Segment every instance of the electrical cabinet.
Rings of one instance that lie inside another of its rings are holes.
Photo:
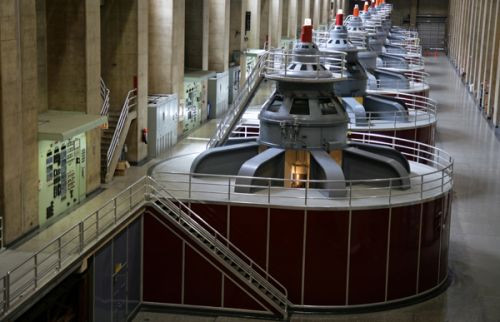
[[[210,107],[209,110],[209,118],[213,119],[221,117],[228,109],[229,74],[227,71],[222,73],[218,73],[213,77],[208,78],[208,102]]]
[[[178,99],[177,94],[165,95],[153,95],[148,97],[148,149],[148,156],[153,158],[164,153],[177,142],[178,109]]]
[[[241,70],[239,65],[237,66],[231,66],[229,69],[229,79],[228,84],[229,82],[228,97],[228,104],[231,105],[236,98],[239,92],[240,84],[240,80]]]
[[[62,213],[85,199],[86,195],[86,137],[84,133],[63,141],[39,141],[39,221],[40,225],[44,223],[49,219]]]
[[[203,120],[202,114],[203,114],[204,97],[206,90],[204,83],[200,80],[190,80],[184,82],[184,103],[183,120],[182,118],[183,126],[183,133],[187,133],[200,126]]]
[[[256,65],[259,58],[259,57],[265,53],[265,50],[255,49],[248,49],[245,53],[245,60],[246,64],[245,69],[245,76],[247,79],[253,69]]]

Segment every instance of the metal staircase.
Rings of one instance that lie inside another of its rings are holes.
[[[264,72],[268,58],[268,52],[259,57],[256,65],[252,70],[245,82],[234,102],[230,107],[217,127],[215,134],[209,141],[207,147],[211,148],[223,145],[228,138],[254,96],[260,84],[264,78]]]
[[[109,111],[110,103],[110,91],[108,87],[106,85],[103,79],[101,77],[100,84],[100,92],[103,103],[100,115],[103,116],[107,116]]]
[[[134,89],[128,92],[127,96],[120,112],[114,112],[112,111],[108,113],[108,128],[103,133],[101,143],[101,178],[104,183],[108,182],[112,179],[124,145],[132,120],[137,117],[137,112],[133,109],[137,104],[137,89]]]
[[[194,212],[183,203],[174,197],[153,179],[149,177],[151,190],[149,197],[151,203],[156,210],[168,221],[187,235],[199,246],[203,249],[235,276],[241,280],[243,286],[248,287],[262,299],[269,304],[272,309],[284,319],[288,317],[288,309],[290,305],[286,288],[227,239],[213,228]]]

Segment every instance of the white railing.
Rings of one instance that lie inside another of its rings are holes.
[[[249,282],[256,281],[263,287],[262,294],[269,297],[268,293],[278,300],[281,308],[285,314],[289,303],[287,299],[288,293],[285,287],[281,284],[243,252],[209,225],[200,217],[153,179],[149,177],[143,177],[111,199],[98,209],[68,229],[63,233],[45,245],[26,260],[10,270],[0,278],[0,318],[24,302],[29,301],[29,297],[56,277],[63,271],[77,262],[82,255],[100,242],[108,239],[110,234],[118,227],[139,214],[142,207],[155,201],[159,201],[178,217],[178,224],[187,223],[188,228],[193,228],[216,247],[213,251],[221,252],[246,273],[250,276]]]
[[[386,112],[368,112],[363,116],[353,115],[349,118],[356,123],[350,122],[348,126],[350,130],[356,131],[367,130],[369,133],[373,130],[382,129],[392,129],[405,128],[411,126],[416,127],[423,124],[431,124],[437,121],[437,102],[425,96],[403,93],[394,91],[379,92],[378,94],[395,98],[400,102],[404,104],[408,111]]]
[[[101,77],[100,84],[100,91],[101,97],[103,101],[103,105],[102,106],[100,115],[103,116],[107,116],[109,111],[110,105],[110,91],[107,87],[103,79]]]
[[[368,87],[368,91],[403,91],[407,90],[416,91],[425,90],[429,89],[428,80],[429,74],[425,72],[419,71],[406,71],[402,73],[406,79],[377,79],[376,84],[376,88],[371,87],[373,86]]]
[[[126,120],[130,111],[137,105],[137,89],[132,89],[134,90],[129,91],[126,98],[121,111],[111,142],[107,152],[107,166],[108,170],[112,162],[113,156],[115,154],[120,138],[123,129],[125,125]]]
[[[255,93],[262,80],[265,67],[266,66],[268,53],[265,53],[259,57],[255,66],[247,77],[236,98],[227,111],[219,124],[213,137],[208,142],[207,147],[212,148],[222,144],[227,139],[241,117],[250,101],[251,98]]]
[[[377,65],[377,68],[394,70],[407,72],[416,71],[423,71],[425,68],[425,63],[423,57],[404,57],[406,64],[395,60],[390,60],[392,59],[386,60],[382,59],[383,63],[381,66]]]
[[[346,58],[347,54],[343,52],[333,51],[326,53],[321,52],[317,55],[311,55],[295,54],[278,49],[269,51],[265,61],[264,73],[266,78],[278,80],[299,81],[315,82],[313,81],[324,82],[329,79],[342,79],[346,77]],[[315,68],[315,70],[307,71],[296,71],[291,69],[290,66],[297,62],[306,62]],[[323,75],[329,71],[332,73],[328,78]],[[319,66],[327,67],[327,70],[322,70]]]
[[[368,32],[348,32],[348,38],[349,42],[358,48],[356,49],[362,50],[368,48]],[[313,42],[317,45],[320,50],[324,50],[327,46],[327,44],[330,39],[330,34],[328,31],[320,30],[313,30]]]
[[[169,191],[179,199],[210,200],[221,202],[249,203],[269,205],[292,206],[331,207],[337,206],[348,208],[366,207],[367,203],[371,201],[388,206],[433,198],[451,189],[453,184],[453,160],[449,154],[433,146],[418,142],[370,133],[351,132],[351,142],[375,144],[399,149],[404,156],[428,170],[410,174],[408,178],[396,178],[361,180],[306,180],[284,179],[191,173],[159,171],[155,173],[156,180],[169,187]],[[331,197],[328,193],[341,191],[336,189],[310,188],[314,185],[326,186],[326,184],[338,183],[347,185],[341,192],[347,192],[344,197]],[[238,184],[238,187],[258,189],[257,193],[235,193],[236,180],[243,180],[247,182],[256,182],[252,184]],[[411,187],[403,191],[398,184],[403,180],[409,180]],[[289,188],[292,183],[301,185],[306,188]]]
[[[386,53],[410,58],[415,57],[421,57],[422,55],[422,47],[417,45],[402,45],[404,46],[392,45],[394,46],[398,46],[398,48],[394,49],[390,47],[386,47]]]

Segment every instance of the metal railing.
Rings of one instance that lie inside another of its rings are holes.
[[[85,251],[92,247],[114,228],[115,228],[131,215],[137,212],[138,207],[145,203],[147,178],[142,178],[107,202],[96,211],[86,217],[44,246],[23,262],[10,270],[0,278],[0,318],[12,309],[28,299],[30,295],[47,283],[68,267]]]
[[[368,32],[348,32],[348,41],[355,46],[360,50],[365,50],[368,46]],[[320,50],[324,50],[327,46],[327,44],[330,39],[330,32],[323,30],[313,30],[313,42],[317,44],[317,45]]]
[[[159,202],[171,212],[176,222],[188,232],[193,231],[192,233],[196,238],[204,241],[208,241],[213,248],[208,247],[208,251],[216,253],[223,258],[229,259],[234,263],[239,274],[248,275],[249,282],[255,281],[265,290],[259,290],[264,296],[268,297],[267,293],[278,299],[285,314],[289,303],[287,289],[264,269],[242,251],[228,239],[220,233],[186,205],[175,197],[167,190],[153,179],[149,178],[151,192],[150,199]],[[207,246],[202,241],[201,245]],[[230,270],[232,265],[229,265]]]
[[[134,90],[129,91],[127,95],[120,114],[110,145],[107,152],[107,162],[106,164],[108,169],[111,164],[113,156],[115,153],[127,118],[129,113],[137,104],[137,89],[132,89]]]
[[[392,44],[390,45],[397,46],[397,48],[386,47],[386,53],[403,57],[413,58],[417,57],[422,57],[422,47],[418,45],[396,45]]]
[[[382,65],[377,64],[377,68],[397,71],[408,72],[415,71],[417,72],[425,70],[425,63],[423,57],[405,57],[405,64],[395,60],[386,60],[382,59]]]
[[[418,90],[425,90],[429,89],[428,78],[429,74],[422,71],[412,70],[401,73],[407,79],[377,79],[376,82],[369,81],[369,86],[367,89],[371,91],[387,91]]]
[[[99,242],[107,239],[112,231],[132,216],[138,214],[138,210],[145,205],[154,201],[159,201],[179,217],[179,222],[187,223],[190,228],[195,228],[197,233],[201,234],[215,245],[217,251],[229,258],[251,277],[250,282],[257,281],[265,290],[257,289],[265,296],[269,296],[266,292],[277,298],[285,313],[289,303],[287,299],[288,293],[285,287],[251,259],[243,252],[208,224],[200,217],[153,179],[149,177],[143,177],[118,194],[94,212],[87,216],[60,235],[45,245],[26,260],[10,270],[0,278],[0,318],[16,307],[29,299],[30,295],[48,283],[61,272],[72,265],[87,251]]]
[[[264,73],[266,78],[279,80],[300,81],[309,81],[307,82],[319,81],[323,82],[329,79],[343,79],[346,75],[346,53],[337,51],[330,51],[326,53],[321,52],[317,55],[307,55],[290,53],[279,49],[269,51],[265,62]],[[296,62],[306,62],[310,65],[315,67],[313,70],[302,71],[296,71],[289,67]],[[325,72],[330,71],[331,77],[325,77]],[[326,70],[321,69],[319,66],[323,66]]]
[[[103,105],[102,106],[100,115],[103,116],[107,116],[109,111],[110,105],[110,91],[107,87],[103,79],[101,77],[100,82],[100,91],[101,97],[103,101]]]
[[[207,147],[212,148],[217,146],[224,142],[229,136],[235,125],[236,125],[259,86],[263,78],[263,74],[267,61],[268,53],[265,53],[259,57],[255,66],[251,71],[233,103],[231,105],[218,125],[215,133],[209,141]]]
[[[155,173],[156,180],[165,185],[169,186],[169,192],[179,199],[210,200],[215,201],[287,206],[337,207],[354,209],[358,207],[365,207],[370,204],[389,206],[419,201],[435,197],[451,189],[453,185],[453,160],[449,154],[433,146],[414,141],[370,133],[351,132],[351,142],[376,144],[397,149],[407,158],[422,168],[419,172],[414,172],[405,178],[395,178],[364,180],[304,180],[238,176],[159,171]],[[345,184],[346,188],[341,189],[312,188],[319,185],[323,186],[335,186],[331,183],[338,183]],[[235,186],[259,190],[255,193],[241,193],[235,192]],[[410,185],[409,189],[402,190],[398,183],[409,179]],[[345,197],[332,197],[329,193],[346,192]],[[253,182],[253,184],[236,184],[237,179],[241,182]],[[305,188],[288,188],[293,184],[302,186]]]
[[[431,124],[437,121],[437,102],[429,98],[424,96],[392,91],[382,91],[378,94],[398,99],[398,101],[404,104],[407,110],[406,111],[386,112],[367,112],[363,115],[357,115],[349,113],[349,120],[348,129],[355,131],[366,131],[405,128],[412,126],[416,127],[423,124]],[[239,123],[231,133],[230,140],[234,140],[259,137],[260,132],[260,125],[257,118],[253,117],[249,118],[244,116],[244,120]],[[249,120],[255,122],[249,123]]]

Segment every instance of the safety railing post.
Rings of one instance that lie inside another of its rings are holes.
[[[268,183],[268,204],[272,203],[271,202],[271,181],[269,178]]]
[[[60,270],[62,267],[62,252],[61,245],[62,243],[61,238],[60,236],[57,240],[57,257],[58,255],[57,262],[57,270]]]
[[[84,248],[84,224],[82,220],[78,225],[79,235],[79,252],[82,253]]]
[[[191,199],[191,195],[192,183],[192,173],[189,173],[188,178],[189,183],[188,184],[188,198]]]
[[[229,176],[228,181],[228,191],[227,189],[228,197],[228,201],[230,200],[231,192],[231,179]]]
[[[424,181],[424,175],[421,175],[421,177],[420,184],[421,182],[420,189],[421,187],[420,192],[420,199],[423,199]]]
[[[4,299],[4,313],[8,311],[10,306],[10,272],[7,272],[3,279]]]
[[[132,210],[133,206],[133,197],[132,188],[129,188],[129,210]]]
[[[113,201],[114,209],[114,224],[116,224],[117,220],[117,198],[115,197]]]
[[[38,255],[39,254],[35,253],[34,258],[34,289],[37,289],[38,285]]]

